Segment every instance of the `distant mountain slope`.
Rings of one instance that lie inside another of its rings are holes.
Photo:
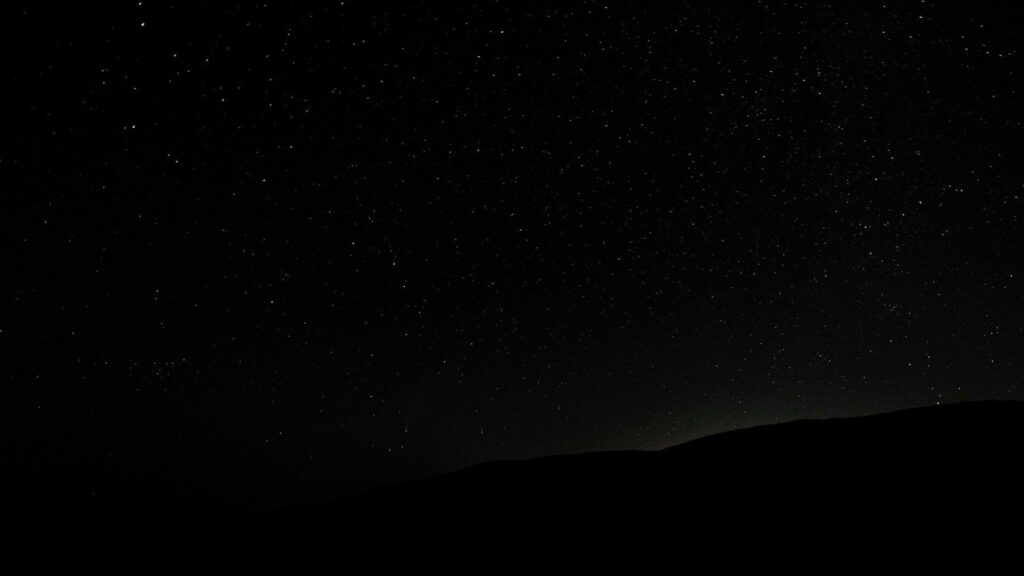
[[[84,557],[119,558],[130,564],[217,558],[234,566],[248,564],[265,568],[270,557],[289,565],[309,559],[341,565],[348,559],[367,555],[386,563],[434,561],[506,562],[516,558],[557,556],[577,563],[602,564],[617,553],[641,564],[650,552],[683,553],[684,567],[699,566],[698,559],[760,567],[770,554],[788,560],[843,562],[899,552],[914,557],[942,558],[949,551],[941,541],[951,539],[958,550],[968,538],[987,551],[1016,550],[1024,474],[1020,465],[1024,434],[1024,402],[984,402],[931,407],[866,417],[794,422],[719,434],[656,452],[595,453],[483,464],[440,477],[386,487],[326,505],[255,512],[208,507],[194,501],[138,498],[135,494],[83,504],[58,493],[47,506],[44,490],[6,491],[5,517],[17,530],[10,547],[37,558],[58,558],[77,563]]]
[[[780,542],[793,534],[787,527],[798,526],[802,536],[822,539],[869,534],[898,538],[905,531],[999,529],[1018,524],[1024,486],[1024,402],[981,402],[929,407],[865,417],[791,422],[718,434],[656,452],[605,452],[486,463],[442,476],[380,488],[327,504],[252,512],[220,507],[163,486],[145,493],[136,491],[101,500],[77,498],[72,491],[55,491],[52,484],[34,487],[6,482],[6,517],[61,541],[97,542],[117,539],[143,546],[184,536],[207,545],[271,542],[282,550],[330,549],[349,538],[429,543],[522,536],[554,538],[611,533],[620,538],[657,531],[722,544],[726,538]],[[4,477],[27,474],[7,467]]]
[[[739,515],[801,515],[818,518],[926,510],[939,506],[950,512],[967,513],[980,506],[1003,505],[1018,498],[1024,484],[1020,463],[1024,441],[1024,402],[979,402],[929,407],[864,417],[798,421],[719,434],[656,452],[618,452],[549,457],[524,461],[486,463],[444,476],[382,488],[319,510],[326,514],[342,513],[352,517],[414,519],[462,516],[486,522],[488,518],[529,515],[549,521],[622,520],[667,515],[686,521],[722,522]]]

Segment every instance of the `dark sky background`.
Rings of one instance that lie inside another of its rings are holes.
[[[376,483],[444,471],[482,461],[594,450],[661,448],[714,432],[795,418],[846,416],[967,399],[1024,398],[1024,194],[1021,13],[981,2],[589,2],[558,6],[529,2],[144,2],[3,7],[3,105],[0,146],[0,347],[6,359],[2,432],[8,446],[43,459],[54,477],[76,489],[112,490],[127,477],[208,492],[227,501],[258,505],[339,495]]]

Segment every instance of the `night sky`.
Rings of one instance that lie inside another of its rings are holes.
[[[4,104],[0,116],[0,347],[5,358],[1,434],[10,447],[42,455],[72,483],[103,491],[118,473],[196,487],[248,505],[340,496],[382,482],[433,474],[488,460],[597,450],[662,448],[722,430],[807,417],[849,416],[959,400],[1024,399],[1023,14],[983,3],[759,2],[334,2],[200,3],[142,1],[2,8]]]

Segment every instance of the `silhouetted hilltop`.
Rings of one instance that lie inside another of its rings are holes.
[[[635,528],[657,526],[696,537],[745,531],[748,538],[772,538],[784,526],[799,525],[805,533],[852,533],[864,525],[893,534],[910,526],[966,526],[965,522],[1014,522],[1024,478],[1019,463],[1024,433],[1024,402],[980,402],[929,407],[864,417],[797,421],[718,434],[659,451],[593,453],[485,463],[439,477],[383,487],[330,503],[258,512],[233,510],[166,485],[132,489],[118,495],[84,502],[76,491],[51,484],[35,486],[6,482],[7,515],[36,522],[48,531],[63,530],[66,538],[119,538],[139,542],[187,536],[206,542],[244,542],[274,539],[286,547],[329,546],[342,534],[430,541],[457,533],[465,537],[515,533],[524,526],[534,532],[578,534],[596,530],[628,533]],[[6,468],[5,480],[28,472]]]
[[[845,515],[904,514],[940,508],[950,513],[971,513],[980,507],[1005,505],[1017,499],[1023,477],[1018,462],[1024,436],[1024,402],[978,402],[928,407],[863,417],[797,421],[718,434],[655,452],[596,453],[483,464],[440,477],[382,488],[326,507],[321,513],[400,519],[468,517],[478,521],[527,515],[555,522],[630,520],[668,515],[682,522],[728,523],[731,518],[769,515],[774,518],[804,516],[824,521]]]

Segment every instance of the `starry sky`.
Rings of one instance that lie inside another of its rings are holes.
[[[142,1],[2,8],[4,105],[0,149],[0,349],[7,351],[3,439],[87,480],[121,474],[179,482],[246,504],[333,497],[382,482],[432,474],[488,460],[596,450],[661,448],[714,432],[795,418],[845,416],[961,400],[1024,397],[1024,320],[1021,12],[984,3],[760,2],[217,2]]]

